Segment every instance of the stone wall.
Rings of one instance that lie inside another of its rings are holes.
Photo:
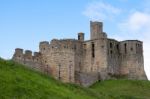
[[[46,66],[42,63],[41,58],[42,60],[41,53],[37,52],[36,53],[35,51],[33,57],[32,55],[32,51],[28,50],[24,50],[26,51],[24,53],[23,49],[17,48],[16,49],[12,59],[17,62],[23,64],[28,67],[32,69],[34,69],[41,72],[44,72],[44,69],[48,69],[44,67]]]
[[[50,68],[51,70],[51,75],[55,77],[55,78],[60,80],[64,82],[72,82],[73,84],[74,80],[74,74],[75,70],[78,71],[79,71],[81,65],[82,53],[82,44],[80,40],[69,39],[65,39],[61,40],[53,39],[49,45],[48,46],[48,42],[46,45],[48,49],[47,52],[40,50],[40,51],[42,54],[44,58],[44,59]],[[43,47],[42,45],[39,47]],[[39,48],[42,49],[44,48]]]
[[[83,44],[83,50],[84,48],[83,55],[83,66],[84,66],[82,71],[80,72],[88,73],[92,72],[97,73],[99,73],[101,77],[101,79],[106,79],[107,77],[107,37],[106,33],[103,32],[103,23],[101,22],[90,22],[91,36],[91,40],[85,41]]]
[[[87,87],[93,84],[97,81],[98,81],[99,77],[98,73],[94,72],[89,73],[85,72],[87,73],[79,72],[75,72],[75,76],[76,84],[77,84]]]
[[[120,65],[120,61],[121,63],[120,56],[120,47],[119,42],[113,39],[108,39],[107,44],[108,49],[107,50],[107,54],[108,68],[108,73],[110,76],[113,75],[119,75],[120,71],[119,73]]]

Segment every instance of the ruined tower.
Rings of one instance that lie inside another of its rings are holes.
[[[78,32],[78,40],[83,41],[84,41],[84,33],[80,32],[79,34]]]
[[[97,22],[90,21],[90,32],[91,36],[90,34],[91,40],[102,38],[106,38],[107,37],[106,33],[103,32],[103,24],[104,23],[100,22],[95,21]]]

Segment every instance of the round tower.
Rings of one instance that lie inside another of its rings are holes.
[[[141,79],[144,80],[142,79],[146,80],[147,79],[144,69],[144,65],[143,50],[143,43],[141,41],[135,40],[125,40],[127,41],[122,41],[120,44],[121,48],[120,53],[121,51],[121,73],[123,74],[127,74],[129,79]]]

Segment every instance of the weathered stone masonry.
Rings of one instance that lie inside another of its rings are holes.
[[[67,82],[79,84],[84,86],[88,86],[99,80],[103,80],[112,78],[114,75],[117,76],[125,76],[129,79],[132,79],[147,80],[147,78],[144,69],[143,47],[143,43],[141,41],[137,40],[129,40],[121,41],[121,42],[114,39],[107,38],[107,34],[103,31],[103,23],[101,22],[92,22],[91,20],[90,24],[90,28],[91,38],[92,39],[84,41],[84,33],[78,33],[78,39],[63,39],[61,40],[53,39],[50,43],[46,41],[40,42],[39,49],[41,50],[38,52],[34,52],[34,56],[30,50],[26,50],[24,54],[23,49],[16,48],[18,49],[16,49],[12,59],[29,67],[52,76],[56,79],[60,80],[64,82]]]

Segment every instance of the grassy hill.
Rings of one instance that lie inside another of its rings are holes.
[[[64,84],[58,81],[57,81],[50,77],[45,75],[29,69],[25,67],[24,66],[11,61],[7,61],[0,59],[0,99],[149,99],[150,97],[150,82],[148,81],[139,81],[119,80],[110,80],[98,82],[89,88],[85,88],[72,84]]]
[[[104,96],[107,96],[111,99],[111,98],[114,99],[150,99],[150,82],[148,81],[142,81],[132,80],[134,81],[130,80],[108,80],[106,81],[105,81],[98,83],[94,84],[96,85],[91,86],[91,90],[92,89],[100,94]]]

